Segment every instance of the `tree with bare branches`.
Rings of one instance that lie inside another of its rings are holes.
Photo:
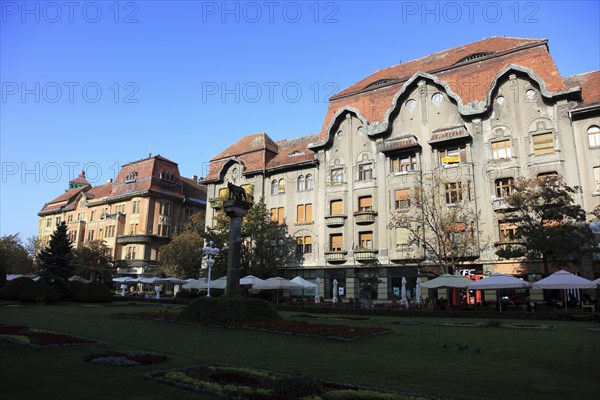
[[[470,259],[476,258],[479,254],[478,241],[478,216],[472,201],[473,197],[472,188],[470,182],[463,179],[451,180],[442,177],[438,171],[422,173],[417,182],[417,187],[413,189],[410,201],[401,208],[394,211],[391,216],[390,227],[402,230],[402,234],[406,239],[405,246],[419,252],[422,265],[437,267],[439,274],[453,273],[457,266]]]

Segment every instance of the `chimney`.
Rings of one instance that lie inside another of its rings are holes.
[[[194,175],[193,174],[192,179],[197,182],[198,180],[198,176],[196,175]]]
[[[108,179],[107,179],[106,183],[109,184],[113,182],[113,180],[114,179],[110,178]]]

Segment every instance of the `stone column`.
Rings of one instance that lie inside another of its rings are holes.
[[[226,200],[224,203],[224,210],[226,214],[230,219],[230,226],[229,245],[227,269],[227,284],[225,293],[229,295],[240,295],[240,272],[241,248],[242,240],[241,231],[242,219],[247,213],[252,204],[251,203],[235,199],[236,200]]]

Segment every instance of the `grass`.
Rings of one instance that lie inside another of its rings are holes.
[[[47,349],[34,349],[0,341],[0,385],[3,399],[42,398],[78,399],[83,398],[106,399],[122,398],[147,400],[173,398],[217,399],[207,395],[195,394],[142,379],[145,372],[204,363],[223,363],[289,373],[300,372],[323,379],[445,398],[464,399],[531,399],[595,398],[600,388],[597,376],[600,369],[600,335],[585,328],[599,325],[589,322],[551,321],[557,330],[524,330],[438,326],[444,319],[409,317],[421,324],[395,324],[400,318],[375,316],[365,321],[328,319],[325,323],[362,326],[380,326],[392,329],[394,334],[363,339],[350,343],[266,333],[241,329],[225,329],[147,320],[110,318],[110,313],[170,310],[177,310],[176,306],[150,305],[122,305],[110,307],[83,307],[75,305],[29,305],[22,307],[7,307],[0,304],[0,323],[19,324],[101,340],[105,344]],[[128,369],[91,365],[82,361],[89,353],[107,351],[149,351],[168,355],[167,363]],[[297,314],[283,312],[284,320]],[[306,320],[315,323],[319,321],[307,315]],[[504,323],[521,321],[503,320]]]

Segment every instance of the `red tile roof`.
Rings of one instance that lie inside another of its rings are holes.
[[[85,178],[85,172],[86,171],[82,170],[77,178],[74,179],[69,182],[76,183],[80,183],[89,185],[89,183]]]
[[[84,186],[68,190],[61,195],[47,203],[43,207],[40,213],[47,211],[55,210],[73,203],[80,193],[85,192],[91,189],[91,186]]]
[[[576,75],[565,78],[564,80],[567,87],[581,87],[582,102],[575,106],[574,110],[590,107],[591,106],[600,105],[600,70],[590,72]]]
[[[313,161],[314,157],[314,152],[308,148],[308,145],[318,140],[320,136],[317,134],[313,134],[289,140],[284,140],[276,142],[279,149],[278,154],[267,164],[267,168],[270,169]]]
[[[181,176],[181,180],[183,184],[183,192],[186,199],[204,204],[206,203],[207,194],[206,193],[206,187],[199,184],[196,180],[190,178],[182,177]]]
[[[417,73],[427,73],[447,84],[452,91],[458,95],[463,104],[485,101],[498,74],[511,65],[516,65],[530,70],[542,79],[547,91],[554,92],[565,90],[565,85],[548,51],[546,39],[524,39],[501,37],[493,37],[484,40],[437,53],[426,57],[380,70],[337,94],[330,99],[330,105],[321,130],[321,139],[325,138],[332,119],[338,112],[346,107],[356,108],[369,122],[376,121],[383,122],[395,96],[406,82]],[[469,56],[475,56],[474,60],[460,61]],[[488,54],[487,56],[477,57],[482,54]]]

